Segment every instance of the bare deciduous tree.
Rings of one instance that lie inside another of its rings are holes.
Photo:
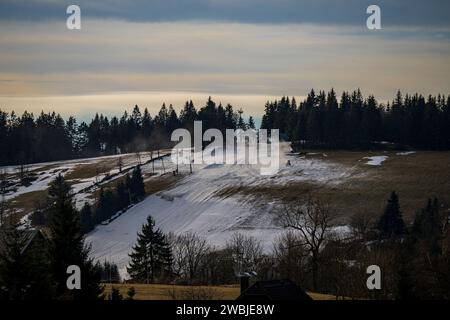
[[[357,239],[365,240],[374,222],[373,218],[374,214],[370,212],[366,211],[367,212],[358,213],[352,216],[351,219],[350,224],[354,237],[359,238]]]
[[[235,273],[248,272],[254,271],[258,273],[259,266],[263,259],[263,248],[261,242],[254,237],[244,235],[240,233],[234,233],[231,238],[226,244],[225,249],[226,250],[231,253],[231,257],[234,261]]]
[[[174,260],[174,272],[182,276],[187,277],[190,283],[194,281],[199,271],[201,265],[205,257],[210,251],[211,249],[206,240],[192,232],[188,232],[177,236],[171,236],[170,238]]]
[[[302,245],[309,254],[311,259],[313,287],[316,291],[318,280],[319,258],[320,250],[324,244],[329,231],[331,218],[329,205],[311,197],[307,197],[304,203],[302,200],[284,206],[280,213],[279,220],[281,224],[284,228],[292,229],[298,231],[301,236]]]
[[[307,255],[302,244],[302,237],[291,230],[289,230],[276,238],[273,245],[273,257],[275,261],[279,277],[291,279],[295,281],[299,284],[303,282],[304,278],[304,273]]]

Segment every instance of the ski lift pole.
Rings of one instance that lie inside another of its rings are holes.
[[[155,171],[154,162],[153,155],[153,151],[151,151],[151,155],[152,169],[152,170],[153,175]]]
[[[176,149],[177,154],[176,159],[176,172],[178,175],[178,168],[179,170],[178,165],[178,159],[179,149]]]
[[[192,151],[190,148],[189,152],[190,152],[189,162],[191,163],[189,163],[190,167],[190,174],[192,174]]]

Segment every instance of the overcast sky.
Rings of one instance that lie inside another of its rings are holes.
[[[115,115],[136,104],[155,112],[164,101],[179,107],[185,99],[192,99],[200,106],[209,95],[224,103],[230,102],[255,116],[262,113],[265,100],[284,95],[302,97],[312,88],[319,89],[353,90],[360,87],[365,94],[375,94],[379,100],[391,99],[397,90],[427,94],[450,93],[450,1],[368,1],[347,0],[339,1],[309,0],[184,0],[132,1],[106,0],[100,1],[0,0],[0,109],[23,111],[57,110],[63,114],[89,115],[96,111]],[[82,30],[66,29],[66,6],[77,3],[82,9]],[[368,4],[378,4],[381,8],[383,30],[367,30],[366,25]]]

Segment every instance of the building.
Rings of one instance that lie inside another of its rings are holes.
[[[246,289],[241,286],[241,295],[236,299],[239,301],[261,301],[265,302],[274,301],[312,301],[312,298],[302,289],[291,280],[269,280],[267,281],[259,281],[255,283]]]

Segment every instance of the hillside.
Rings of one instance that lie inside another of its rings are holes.
[[[296,199],[308,192],[329,202],[334,210],[334,230],[340,233],[347,232],[351,215],[369,212],[375,217],[381,214],[387,197],[393,189],[399,193],[403,214],[410,221],[417,209],[422,207],[428,197],[437,196],[448,206],[450,185],[450,152],[358,152],[330,151],[293,154],[286,145],[280,162],[281,168],[276,176],[261,176],[257,167],[242,164],[230,165],[195,165],[191,175],[188,166],[180,165],[178,176],[171,174],[175,167],[168,155],[168,150],[160,153],[168,156],[150,163],[150,153],[134,154],[31,165],[27,168],[34,180],[27,186],[19,186],[20,167],[3,167],[12,190],[4,196],[8,205],[26,221],[34,206],[45,194],[48,183],[59,173],[64,174],[73,188],[78,209],[87,201],[94,203],[100,184],[105,187],[112,186],[125,175],[127,170],[141,162],[148,196],[145,200],[132,207],[109,224],[98,225],[87,237],[87,242],[92,243],[92,254],[100,261],[107,260],[117,263],[123,276],[128,262],[128,254],[146,217],[151,214],[163,231],[178,233],[192,231],[206,237],[213,245],[221,246],[236,232],[243,232],[260,240],[266,250],[271,250],[273,239],[283,231],[276,223],[277,210],[280,203]],[[122,163],[122,174],[118,169],[119,157]]]

